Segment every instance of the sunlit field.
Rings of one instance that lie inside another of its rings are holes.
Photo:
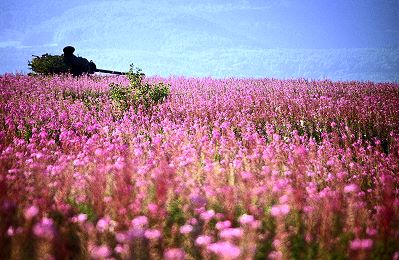
[[[325,259],[399,259],[399,85],[391,83],[349,82],[261,79],[163,78],[147,78],[151,82],[163,81],[170,84],[170,94],[164,102],[151,106],[133,106],[123,109],[109,96],[110,83],[128,83],[124,77],[33,77],[18,75],[2,75],[0,79],[0,259]]]

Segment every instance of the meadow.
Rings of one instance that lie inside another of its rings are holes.
[[[267,79],[222,79],[173,77],[169,78],[151,77],[145,80],[155,83],[161,81],[170,84],[170,94],[164,102],[151,106],[123,106],[110,97],[110,83],[128,84],[125,77],[83,77],[78,79],[64,76],[44,77],[7,74],[0,76],[0,259],[348,259],[399,259],[399,85],[393,83],[313,81],[303,79],[289,80]]]

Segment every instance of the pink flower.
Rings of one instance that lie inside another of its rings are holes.
[[[277,248],[281,246],[281,242],[282,243],[280,239],[274,239],[272,243],[273,247]]]
[[[287,202],[288,200],[288,196],[286,195],[284,195],[279,198],[279,203],[282,203],[283,204]]]
[[[119,254],[127,253],[125,252],[127,251],[126,248],[122,245],[119,244],[115,246],[114,251]]]
[[[185,258],[185,254],[183,250],[179,248],[172,248],[167,250],[166,251],[164,255],[164,256],[166,260],[184,260]]]
[[[193,227],[191,225],[187,224],[185,226],[184,224],[181,228],[180,226],[180,233],[185,234],[186,234],[190,233],[193,229]]]
[[[143,238],[144,236],[144,230],[142,228],[138,228],[132,227],[134,228],[130,228],[127,233],[127,237],[130,239],[139,238]]]
[[[269,254],[268,258],[273,259],[282,259],[283,257],[283,255],[281,251],[273,251]]]
[[[280,210],[283,215],[287,215],[288,214],[290,210],[290,206],[287,204],[283,204],[280,206]]]
[[[368,228],[367,227],[366,232],[369,236],[375,236],[377,233],[377,229],[372,228]]]
[[[276,205],[271,208],[271,215],[275,217],[280,216],[284,216],[288,214],[290,210],[290,206],[287,204],[283,204],[281,205]]]
[[[105,218],[103,218],[99,220],[98,221],[96,225],[97,230],[101,232],[103,232],[108,228],[109,224],[109,220]]]
[[[147,230],[146,230],[144,234],[145,238],[149,239],[150,240],[156,240],[156,239],[160,238],[161,234],[161,232],[159,230],[155,229],[149,229]]]
[[[208,221],[212,219],[215,215],[215,214],[214,210],[209,210],[207,211],[206,211],[200,214],[200,218],[204,220],[204,221]]]
[[[98,147],[95,151],[95,155],[98,156],[98,157],[103,155],[103,150],[99,148]]]
[[[157,214],[158,210],[158,206],[156,204],[152,203],[149,203],[147,207],[150,213],[154,215]]]
[[[138,216],[134,218],[131,222],[132,226],[136,228],[140,228],[144,227],[148,225],[148,218],[145,216]]]
[[[125,164],[124,159],[122,157],[118,157],[114,165],[114,167],[118,170],[122,170],[124,168]]]
[[[112,252],[111,251],[107,246],[103,245],[102,246],[94,247],[91,251],[91,256],[95,259],[101,259],[106,258],[110,256]]]
[[[356,192],[357,190],[357,185],[353,184],[351,184],[344,187],[344,192],[347,193]]]
[[[195,241],[195,244],[198,246],[205,246],[211,243],[212,239],[210,236],[204,235],[199,236]]]
[[[211,244],[208,246],[208,250],[212,252],[221,257],[229,259],[233,259],[238,258],[241,252],[239,247],[238,247],[234,245],[229,242],[219,242]]]
[[[217,222],[215,227],[217,228],[215,229],[221,230],[227,228],[229,228],[231,226],[231,222],[229,220],[225,220],[227,221]]]
[[[35,224],[33,228],[33,232],[36,236],[49,239],[52,239],[54,235],[53,221],[51,219],[47,218],[43,218],[40,222]]]
[[[227,239],[240,238],[242,235],[243,234],[242,229],[238,228],[225,228],[227,229],[223,229],[220,233],[220,237],[224,239]]]
[[[30,208],[25,209],[24,214],[25,219],[29,220],[33,218],[39,213],[39,209],[35,206],[33,205],[29,207]]]
[[[233,163],[233,167],[236,169],[239,169],[241,167],[242,163],[242,161],[237,159],[235,159],[234,161],[233,159],[232,165]]]
[[[128,238],[127,234],[120,232],[119,232],[115,234],[116,241],[120,242],[118,243],[122,243],[126,242],[127,238]]]
[[[11,237],[12,236],[15,234],[15,231],[13,227],[11,226],[10,226],[7,231],[7,235]]]
[[[372,247],[373,243],[374,242],[370,239],[356,239],[350,242],[350,247],[352,250],[369,249]]]
[[[87,215],[85,214],[80,214],[77,216],[77,220],[81,223],[85,222],[87,219]]]
[[[191,218],[189,221],[189,222],[191,225],[195,225],[198,224],[198,220],[195,218]]]
[[[252,223],[254,221],[254,217],[251,215],[243,214],[243,215],[239,217],[238,221],[239,221],[241,225],[246,225]]]
[[[245,172],[245,171],[241,173],[241,176],[243,180],[250,180],[253,176],[253,174],[249,172]]]

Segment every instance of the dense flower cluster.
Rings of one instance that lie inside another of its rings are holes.
[[[66,77],[31,77],[19,75],[2,75],[0,79],[0,259],[88,259],[211,259],[292,258],[299,259],[358,258],[390,258],[399,256],[399,85],[387,83],[259,79],[201,79],[177,77],[163,79],[155,77],[146,80],[155,83],[161,80],[171,85],[171,94],[165,102],[151,107],[133,106],[122,112],[108,96],[109,83],[127,84],[125,77],[85,77],[78,79]]]

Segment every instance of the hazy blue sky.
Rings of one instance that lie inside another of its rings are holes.
[[[0,72],[28,71],[27,62],[33,54],[61,54],[63,46],[72,45],[76,47],[76,54],[93,60],[99,68],[127,70],[132,62],[150,75],[178,75],[228,77],[233,76],[244,77],[313,78],[350,79],[386,81],[399,81],[399,0],[305,0],[301,1],[283,0],[174,0],[170,1],[162,0],[153,1],[137,0],[126,1],[108,0],[65,1],[51,0],[1,0],[0,5]]]

